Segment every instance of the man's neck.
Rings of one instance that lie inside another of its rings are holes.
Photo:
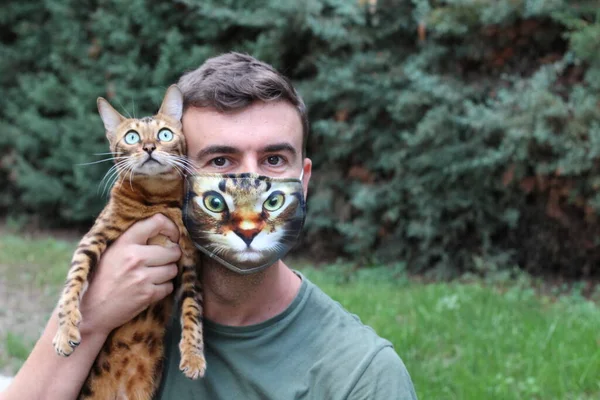
[[[204,264],[202,278],[204,301],[204,314],[207,319],[223,325],[234,326],[244,326],[257,324],[265,321],[283,312],[291,303],[298,293],[302,280],[281,261],[262,271],[251,275],[240,275],[231,271],[211,260],[204,259]]]

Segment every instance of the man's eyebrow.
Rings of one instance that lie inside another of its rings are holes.
[[[266,146],[262,149],[262,152],[266,153],[286,151],[292,153],[295,157],[297,153],[295,149],[291,144],[285,142],[283,143],[279,143]]]
[[[199,151],[196,156],[196,159],[201,159],[209,155],[218,154],[235,154],[240,153],[240,150],[234,147],[230,146],[216,145],[212,145],[214,146],[209,146]]]

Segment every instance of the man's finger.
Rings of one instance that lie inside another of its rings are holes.
[[[168,264],[166,265],[156,266],[148,268],[149,278],[150,282],[156,285],[163,284],[172,280],[177,276],[178,270],[176,264]]]
[[[180,259],[181,255],[181,249],[177,246],[169,247],[165,247],[157,245],[147,245],[142,247],[144,249],[139,249],[141,256],[141,264],[148,266],[159,266],[167,264],[174,263]]]
[[[168,218],[162,214],[156,214],[149,218],[136,222],[122,234],[121,240],[126,242],[140,244],[146,244],[149,238],[151,238],[159,234],[161,234],[169,238],[173,243],[178,243],[179,239],[179,232],[176,225]]]
[[[156,302],[162,299],[171,293],[172,293],[173,289],[173,283],[171,282],[167,282],[162,284],[154,286],[154,292],[152,296],[152,302]]]

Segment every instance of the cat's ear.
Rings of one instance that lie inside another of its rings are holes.
[[[125,118],[110,105],[108,101],[101,97],[98,97],[97,104],[98,110],[105,127],[107,137],[110,141],[113,138],[117,128],[125,119]]]
[[[183,110],[183,96],[180,90],[177,85],[173,84],[167,90],[160,108],[157,114],[162,114],[168,116],[173,119],[177,121],[181,121]]]

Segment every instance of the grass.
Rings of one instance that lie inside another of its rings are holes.
[[[40,239],[27,238],[2,231],[0,235],[0,373],[13,374],[20,368],[40,334],[51,311],[55,305],[65,279],[71,255],[75,247],[75,243],[48,238]]]
[[[553,297],[537,294],[529,285],[505,279],[492,284],[481,281],[424,284],[403,274],[401,265],[395,269],[379,267],[355,271],[339,266],[332,266],[319,270],[300,265],[301,271],[327,293],[393,343],[408,368],[420,399],[600,399],[600,307],[578,295]],[[16,286],[26,282],[42,291],[42,301],[55,304],[75,243],[49,239],[29,239],[4,234],[0,239],[0,280]],[[0,367],[8,354],[20,363],[31,347],[30,341],[10,332],[0,336]]]
[[[389,269],[381,268],[361,272],[363,276],[351,277],[337,267],[323,270],[304,270],[305,275],[350,311],[360,316],[363,322],[373,327],[379,335],[391,341],[407,366],[420,399],[600,399],[600,310],[597,305],[579,298],[565,296],[556,301],[549,297],[536,296],[534,291],[522,287],[500,290],[482,283],[450,283],[416,284],[407,279],[390,279]]]
[[[9,356],[16,358],[22,361],[25,361],[32,347],[32,344],[26,344],[22,338],[10,332],[9,331],[5,338],[5,347]]]
[[[10,234],[1,234],[0,239],[0,264],[3,277],[12,282],[25,280],[40,286],[49,286],[53,288],[60,288],[64,282],[72,254],[75,248],[76,243],[50,238],[36,239]]]

